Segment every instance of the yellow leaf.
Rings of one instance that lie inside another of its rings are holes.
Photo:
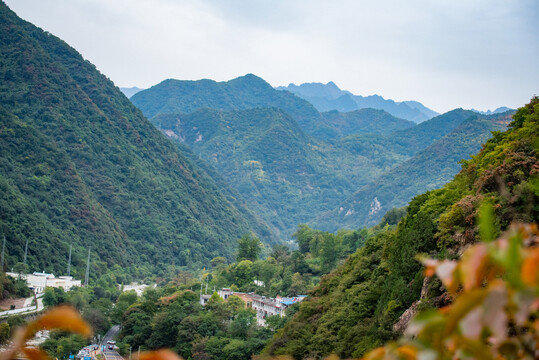
[[[166,349],[162,349],[162,350],[142,352],[138,358],[138,360],[182,360],[182,358],[175,353],[171,351]]]
[[[55,329],[68,331],[80,334],[89,338],[92,334],[92,331],[89,325],[84,321],[80,315],[73,307],[63,305],[65,306],[59,306],[52,309],[33,322],[29,324],[26,330],[24,339],[28,339],[34,336],[37,331],[45,329],[48,330]]]
[[[443,260],[436,268],[436,273],[446,288],[450,293],[455,293],[458,288],[458,282],[456,268],[457,270],[457,262],[449,260]]]
[[[386,353],[386,349],[384,347],[380,347],[371,351],[362,358],[364,360],[383,360]]]

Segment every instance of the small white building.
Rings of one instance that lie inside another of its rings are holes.
[[[54,274],[50,274],[43,272],[35,272],[31,274],[21,274],[20,277],[26,281],[29,288],[33,290],[36,294],[43,293],[46,287],[62,288],[66,291],[68,291],[73,287],[81,287],[81,280],[75,280],[70,276],[65,276],[55,277]],[[8,272],[6,274],[14,278],[18,278],[20,274],[16,273]]]

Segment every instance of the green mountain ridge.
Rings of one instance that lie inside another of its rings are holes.
[[[0,226],[7,239],[7,267],[22,259],[26,240],[29,240],[28,261],[30,269],[62,273],[66,267],[69,244],[74,244],[73,274],[80,277],[83,272],[88,247],[92,247],[92,278],[112,268],[140,278],[152,274],[158,274],[171,265],[201,267],[216,255],[232,258],[236,239],[253,227],[233,205],[227,201],[214,182],[146,119],[112,83],[63,41],[18,18],[3,2],[0,6],[0,79],[0,107],[1,111],[0,144],[2,151],[0,171]]]
[[[471,111],[456,109],[416,125],[410,121],[396,118],[382,110],[362,109],[347,113],[331,112],[311,116],[308,130],[290,113],[303,114],[302,108],[290,108],[296,104],[305,105],[302,100],[286,92],[278,91],[256,76],[250,74],[227,82],[217,82],[209,80],[191,81],[167,80],[149,89],[138,93],[131,100],[149,116],[157,114],[149,119],[169,137],[185,144],[212,166],[244,199],[246,204],[277,232],[286,241],[299,223],[314,223],[325,229],[335,230],[340,227],[371,225],[380,219],[383,213],[376,213],[374,217],[360,216],[350,205],[338,206],[350,196],[383,174],[409,159],[455,129],[468,118],[477,114]],[[417,186],[399,193],[403,185],[396,183],[384,199],[383,210],[388,211],[389,196],[394,195],[404,204],[414,195],[429,188],[429,182],[420,181]],[[452,159],[438,160],[448,168],[433,184],[441,185],[458,171]],[[455,157],[464,158],[480,147],[479,143],[474,147],[455,150]],[[477,128],[477,134],[481,142],[488,138],[489,128]],[[421,163],[410,163],[416,173],[421,171]],[[346,212],[331,211],[346,207]],[[324,220],[323,214],[334,217]]]
[[[420,151],[411,158],[395,167],[358,191],[332,211],[313,221],[313,226],[322,230],[335,231],[339,228],[356,228],[360,226],[372,226],[379,222],[384,214],[390,209],[405,206],[412,197],[426,190],[433,190],[448,182],[460,169],[459,162],[469,154],[473,154],[491,137],[490,132],[504,130],[509,122],[512,111],[498,116],[482,117],[476,115],[467,119],[451,132],[438,140],[424,150]]]
[[[225,82],[218,82],[206,79],[195,81],[187,81],[168,79],[146,90],[139,92],[130,99],[149,119],[160,113],[189,113],[202,108],[210,108],[220,110],[244,110],[262,107],[276,107],[282,109],[295,119],[303,130],[308,133],[317,123],[320,115],[316,109],[308,102],[290,93],[275,90],[264,80],[252,74],[248,74]]]

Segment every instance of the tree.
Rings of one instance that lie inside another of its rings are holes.
[[[0,344],[4,344],[9,340],[10,334],[10,325],[7,323],[0,323]]]
[[[297,231],[292,235],[296,240],[298,244],[300,252],[304,254],[310,252],[310,243],[312,239],[315,231],[311,229],[308,225],[304,224],[300,224]]]
[[[252,283],[253,279],[252,274],[252,267],[253,263],[249,260],[243,260],[233,266],[232,270],[234,277],[234,283],[240,287]]]
[[[225,266],[226,266],[227,262],[225,257],[220,256],[213,258],[210,262],[212,268],[216,269],[220,269]]]
[[[307,285],[305,281],[302,276],[298,273],[297,272],[293,274],[290,287],[288,291],[289,296],[297,295],[306,294],[307,290]]]
[[[257,260],[262,250],[260,239],[252,234],[244,234],[238,241],[238,250],[236,260],[238,263],[244,260],[248,260],[253,261]]]
[[[58,300],[55,293],[53,288],[49,287],[46,287],[44,292],[43,299],[43,304],[47,307],[53,306],[56,305]]]
[[[19,278],[20,278],[22,274],[26,274],[28,271],[28,265],[21,262],[19,262],[14,266],[14,270],[18,275],[19,273]]]
[[[337,242],[335,236],[332,234],[327,233],[323,238],[320,251],[322,271],[327,272],[331,271],[336,265],[339,257],[339,251]]]

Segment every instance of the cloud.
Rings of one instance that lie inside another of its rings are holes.
[[[198,1],[174,0],[8,0],[7,4],[21,16],[67,41],[119,85],[147,87],[168,78],[190,79],[209,78],[225,80],[251,72],[264,78],[273,85],[318,81],[333,81],[343,88],[364,95],[376,93],[395,100],[416,99],[439,111],[445,111],[457,107],[492,108],[503,105],[520,106],[537,92],[539,52],[539,30],[536,19],[539,14],[539,2],[532,0],[503,1],[499,0],[455,1],[345,0],[329,1],[285,0],[202,0]]]

